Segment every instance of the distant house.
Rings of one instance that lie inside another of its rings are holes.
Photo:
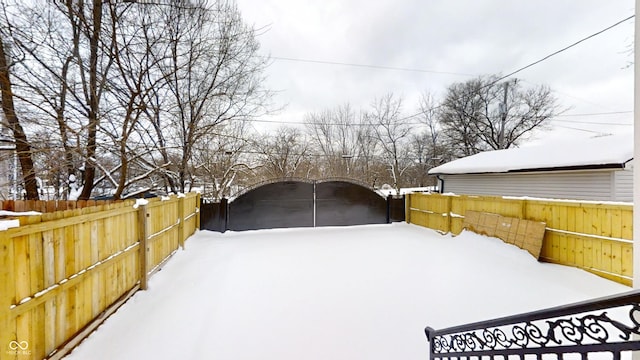
[[[9,133],[8,129],[0,125],[0,200],[11,199],[13,195],[13,179],[15,162],[15,145]]]
[[[632,164],[634,147],[632,133],[621,135],[613,135],[551,143],[540,146],[535,146],[483,152],[447,163],[429,170],[429,174],[437,177],[441,192],[463,194],[510,196],[521,196],[562,199],[633,202],[633,177]]]

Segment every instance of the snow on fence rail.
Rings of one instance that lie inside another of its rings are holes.
[[[422,194],[417,193],[406,196],[406,221],[440,231],[457,234],[461,232],[465,214],[467,210],[495,213],[504,216],[544,222],[547,224],[540,259],[544,261],[581,268],[601,276],[626,285],[631,285],[632,281],[633,262],[632,258],[633,250],[633,205],[620,203],[603,203],[583,201],[572,201],[461,195]]]
[[[132,201],[20,218],[22,226],[0,232],[0,359],[13,358],[60,359],[138,290],[146,288],[146,281],[179,247],[184,245],[184,240],[199,228],[199,194],[192,193],[182,197],[172,197],[167,200],[151,199],[148,204],[136,207]]]

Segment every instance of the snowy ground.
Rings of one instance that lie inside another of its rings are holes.
[[[65,359],[270,359],[289,360],[312,359],[426,359],[429,349],[422,329],[427,325],[438,328],[518,313],[626,291],[630,288],[603,279],[577,269],[550,264],[539,263],[524,251],[495,239],[467,233],[457,237],[443,236],[425,228],[402,224],[334,228],[269,230],[220,234],[203,231],[190,238],[184,251],[178,252],[165,268],[151,279],[148,291],[138,293]]]

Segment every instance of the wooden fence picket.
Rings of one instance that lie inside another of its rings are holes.
[[[507,198],[490,196],[423,194],[409,194],[407,198],[407,208],[406,221],[412,223],[444,232],[459,234],[463,228],[463,220],[467,210],[495,213],[503,216],[543,222],[547,224],[540,260],[549,262],[578,267],[626,285],[631,285],[633,266],[633,204],[617,204],[579,201],[539,200],[519,198]]]
[[[21,226],[0,232],[0,352],[0,358],[16,358],[29,352],[29,358],[60,359],[77,345],[81,339],[92,331],[110,314],[138,289],[146,288],[151,268],[161,266],[158,261],[167,261],[185,239],[196,231],[193,220],[198,212],[198,194],[187,194],[183,201],[173,197],[167,201],[152,200],[149,205],[133,209],[133,200],[115,203],[90,201],[75,203],[59,202],[54,205],[47,202],[3,202],[2,206],[25,210],[37,209],[46,210],[63,208],[68,210],[21,218]],[[29,348],[14,350],[8,348],[25,341]],[[149,242],[151,229],[159,235]],[[184,204],[178,212],[179,203]],[[152,259],[154,254],[161,258]],[[14,351],[25,351],[19,354]]]

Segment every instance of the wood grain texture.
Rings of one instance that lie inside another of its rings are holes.
[[[56,204],[56,208],[62,208],[66,210],[21,218],[21,227],[0,232],[0,347],[5,348],[10,341],[28,341],[31,358],[60,358],[109,313],[140,287],[142,276],[167,261],[185,239],[196,231],[196,217],[199,205],[199,195],[188,194],[182,201],[173,195],[168,201],[153,200],[145,213],[146,226],[140,224],[139,211],[133,207],[134,202],[102,203],[90,202]],[[55,208],[51,203],[42,204],[32,203],[10,204],[24,209],[39,207],[44,210]],[[141,245],[141,232],[143,228],[153,229],[154,237],[149,232],[145,238],[149,238],[148,251],[143,251]],[[13,358],[12,354],[3,353],[0,358]],[[142,255],[156,256],[147,262]]]
[[[465,215],[468,211],[495,213],[501,216],[533,221],[547,224],[540,252],[540,260],[565,265],[578,267],[607,278],[631,286],[633,270],[633,206],[628,204],[512,198],[485,196],[426,194],[409,194],[407,198],[407,222],[458,235],[464,227]],[[516,234],[515,245],[519,246],[524,243],[524,238]],[[443,199],[449,199],[448,205]]]

